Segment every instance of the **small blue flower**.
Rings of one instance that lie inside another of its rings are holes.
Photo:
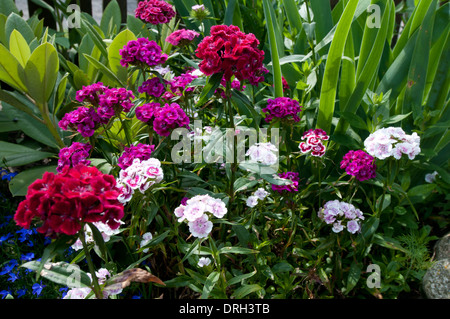
[[[8,290],[4,290],[0,291],[0,295],[2,295],[2,299],[5,299],[8,294],[11,295],[12,295],[12,291],[10,289]]]
[[[0,272],[0,275],[4,275],[10,273],[18,263],[17,260],[13,259],[14,260],[10,260],[7,264],[6,263]]]
[[[25,289],[21,289],[17,290],[17,297],[19,298],[26,294],[27,290],[24,288]]]
[[[1,244],[6,241],[12,237],[12,235],[13,234],[9,233],[5,235],[0,237],[0,244]]]
[[[20,235],[19,237],[19,241],[22,242],[23,242],[29,238],[33,233],[33,230],[25,229],[23,228],[15,232]]]
[[[20,278],[17,276],[17,274],[10,272],[9,275],[8,281],[14,282],[15,281]]]
[[[68,291],[68,287],[62,287],[64,288],[60,288],[59,291],[62,292],[62,295],[61,297],[63,300],[66,295]]]
[[[138,294],[131,297],[133,299],[141,299],[142,297],[142,296],[139,292]]]
[[[41,280],[41,282],[39,283],[37,283],[33,284],[32,289],[32,293],[37,296],[41,296],[39,295],[41,294],[44,287],[46,287],[46,285],[43,285]]]
[[[31,252],[27,254],[23,254],[20,258],[22,260],[27,261],[31,261],[33,258],[34,260],[35,254]]]
[[[19,173],[16,172],[12,172],[14,173],[10,173],[3,175],[2,176],[2,180],[6,180],[5,179],[9,181],[15,176]]]

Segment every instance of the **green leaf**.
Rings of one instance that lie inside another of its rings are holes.
[[[59,108],[63,102],[65,97],[66,90],[68,79],[68,77],[69,73],[66,73],[60,81],[57,88],[56,93],[54,105],[54,109],[53,113],[57,114]]]
[[[209,295],[220,277],[220,273],[215,271],[211,273],[207,278],[204,285],[201,297],[201,299],[208,299]]]
[[[119,80],[123,83],[127,83],[128,72],[127,69],[121,66],[120,62],[121,58],[120,51],[129,41],[136,40],[137,38],[134,33],[127,29],[125,29],[116,36],[112,42],[108,49],[108,57],[109,65],[113,74],[115,74]],[[137,71],[135,76],[137,78]]]
[[[413,54],[407,80],[407,84],[403,104],[403,113],[413,111],[413,119],[415,122],[418,118],[423,117],[423,112],[422,105],[427,76],[428,64],[433,26],[435,8],[437,0],[433,0],[418,31],[418,35],[415,48]],[[413,28],[415,25],[415,19],[413,22]],[[415,18],[419,15],[417,13],[414,17]]]
[[[110,36],[115,33],[119,32],[121,27],[121,11],[119,6],[116,0],[112,0],[106,7],[103,13],[102,18],[100,23],[100,27],[103,32],[106,36]]]
[[[341,108],[342,111],[356,113],[357,110],[366,93],[368,88],[377,72],[382,54],[387,35],[389,25],[388,23],[390,16],[390,2],[387,2],[384,8],[381,24],[381,28],[377,29],[374,43],[373,40],[374,36],[370,28],[366,27],[363,38],[363,43],[360,45],[364,48],[368,48],[365,54],[368,57],[363,61],[359,60],[358,63],[356,85],[344,108]],[[341,120],[337,123],[336,132],[344,133],[348,127],[348,123]],[[384,6],[383,2],[379,2],[380,7]]]
[[[9,184],[9,188],[13,196],[26,196],[28,189],[29,185],[30,185],[35,181],[42,178],[43,174],[46,172],[51,172],[56,173],[56,166],[45,166],[43,167],[38,167],[26,170],[21,172],[12,179]]]
[[[153,238],[144,246],[140,247],[140,249],[136,252],[138,253],[142,252],[144,249],[148,249],[150,247],[155,246],[164,241],[171,231],[169,230],[168,230],[163,233]]]
[[[25,84],[23,83],[24,77],[24,70],[17,59],[9,51],[6,47],[0,44],[0,57],[1,55],[0,64],[0,80],[20,91],[25,92],[27,91]]]
[[[118,86],[124,87],[126,86],[111,70],[102,63],[97,60],[91,56],[87,54],[84,54],[84,56],[93,66],[99,70],[106,76],[111,80],[115,82]]]
[[[300,32],[302,28],[302,23],[298,8],[296,3],[295,0],[283,0],[283,5],[285,9],[285,11],[289,24],[291,31],[294,35],[298,35]]]
[[[368,130],[366,122],[362,119],[356,114],[351,112],[340,112],[340,115],[343,120],[348,122],[352,128],[357,128],[365,130]]]
[[[11,33],[9,46],[11,54],[16,57],[16,58],[20,64],[21,64],[24,68],[28,60],[31,55],[31,52],[29,47],[25,39],[20,33],[19,31],[15,30]]]
[[[357,263],[358,262],[353,261],[350,267],[350,268],[347,279],[347,284],[345,293],[348,294],[356,285],[360,277],[362,269],[362,265]]]
[[[15,1],[13,0],[3,0],[1,1],[0,2],[0,13],[5,15],[8,16],[12,13],[20,14],[15,4]]]
[[[260,285],[256,284],[252,284],[250,285],[243,285],[237,289],[236,289],[232,295],[235,299],[241,299],[252,293],[257,292],[263,290],[263,289]]]
[[[218,253],[221,254],[226,254],[230,253],[235,254],[248,254],[259,253],[259,251],[247,248],[241,247],[236,247],[233,246],[229,247],[223,247],[218,250]]]
[[[273,9],[268,0],[263,0],[264,13],[269,40],[272,66],[273,72],[273,80],[275,91],[275,97],[283,97],[283,89],[281,68],[279,60],[281,54],[280,54],[282,43],[282,39],[280,31],[279,31],[275,15]]]
[[[65,262],[61,262],[53,263],[49,262],[44,264],[43,268],[40,268],[41,261],[30,261],[20,266],[26,268],[39,272],[41,276],[51,281],[61,285],[66,286],[70,288],[81,288],[90,287],[91,283],[90,278],[88,274],[81,270],[79,266],[75,264],[70,264]]]
[[[38,105],[44,105],[49,99],[54,88],[58,76],[59,66],[59,60],[57,52],[54,46],[47,42],[42,44],[34,50],[27,63],[25,69],[25,81],[27,88],[27,90],[31,97],[35,100]]]
[[[7,43],[9,43],[10,39],[10,35],[11,35],[14,29],[18,31],[24,37],[28,44],[32,42],[35,37],[33,30],[31,28],[25,20],[17,14],[13,13],[8,16],[5,27],[5,35]]]
[[[213,95],[215,91],[219,86],[223,77],[223,73],[216,73],[209,77],[207,82],[203,89],[203,90],[196,105],[196,106],[200,106],[202,105]]]
[[[104,36],[103,34],[100,34],[101,30],[96,29],[87,19],[85,16],[82,16],[81,23],[81,28],[79,28],[80,35],[82,36],[87,33],[88,34],[89,34],[95,45],[100,51],[102,53],[103,57],[108,58],[107,46],[103,40]]]
[[[424,185],[419,185],[412,188],[407,192],[408,197],[413,198],[413,197],[417,197],[421,201],[425,200],[436,188],[436,184],[422,184]]]
[[[107,261],[107,249],[102,234],[98,229],[93,223],[88,223],[89,226],[92,232],[93,237],[95,244],[96,247],[94,249],[97,253],[99,257],[100,257],[105,261]]]
[[[253,277],[257,272],[257,270],[254,271],[250,273],[245,274],[236,276],[232,278],[227,282],[229,286],[236,284],[243,281],[244,280]]]
[[[17,129],[22,131],[28,136],[39,142],[49,146],[53,148],[59,148],[54,138],[48,129],[48,127],[39,120],[29,114],[34,114],[30,106],[27,108],[28,112],[24,113],[22,109],[17,107],[17,105],[11,106],[8,100],[8,104],[3,102],[3,109],[6,113],[6,117],[8,117],[11,121],[14,120],[16,125]],[[22,105],[23,109],[27,107],[27,106],[25,100]],[[18,98],[16,103],[23,103]],[[11,93],[11,95],[15,93],[16,96],[18,96],[17,92]],[[0,99],[2,99],[2,93],[0,93]],[[6,91],[2,92],[6,94]]]
[[[16,144],[0,141],[0,162],[5,164],[6,166],[13,167],[21,166],[35,162],[55,155],[55,154],[47,152],[42,152],[35,150],[31,148]]]
[[[339,75],[339,71],[347,37],[350,30],[352,20],[355,13],[358,2],[357,0],[350,0],[347,5],[337,25],[336,31],[329,51],[324,73],[320,97],[319,112],[316,126],[330,133],[332,119],[334,111],[337,86]]]

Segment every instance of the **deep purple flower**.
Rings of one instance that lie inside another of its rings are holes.
[[[345,154],[340,164],[340,168],[345,170],[347,174],[354,176],[360,181],[371,179],[376,177],[376,166],[374,162],[374,157],[365,152],[361,150],[354,151],[352,150]]]
[[[140,87],[138,87],[138,92],[141,93],[145,93],[149,95],[157,98],[161,97],[165,90],[165,84],[168,82],[157,77],[155,77],[148,80],[144,81]]]
[[[155,117],[158,111],[161,107],[159,103],[153,102],[142,105],[136,108],[135,112],[137,119],[138,119],[143,122],[150,124],[152,124]]]
[[[120,50],[120,54],[122,57],[119,63],[124,67],[128,67],[129,65],[133,65],[141,67],[154,66],[165,63],[168,57],[167,54],[162,53],[161,47],[157,43],[146,38],[139,38],[139,39],[130,41]]]
[[[297,115],[301,112],[301,107],[298,101],[287,97],[280,97],[273,99],[268,99],[268,103],[266,107],[262,110],[266,114],[265,121],[270,123],[274,118],[278,118],[282,120],[292,120],[296,122],[300,122],[300,117]]]
[[[169,136],[172,130],[176,128],[183,127],[187,127],[189,124],[189,118],[186,114],[176,102],[171,104],[165,104],[165,106],[159,109],[157,113],[153,122],[153,128],[156,133],[162,136]]]

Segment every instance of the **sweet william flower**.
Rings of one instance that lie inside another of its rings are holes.
[[[171,5],[164,1],[160,0],[145,0],[139,2],[137,7],[135,11],[135,17],[140,19],[148,23],[155,25],[168,23],[176,14]]]
[[[33,221],[37,221],[40,225],[36,231],[50,237],[56,237],[60,234],[73,235],[77,234],[84,223],[101,221],[107,224],[113,229],[119,228],[120,220],[124,216],[123,206],[117,199],[119,194],[114,177],[100,172],[96,167],[89,167],[82,165],[78,165],[61,173],[55,174],[51,172],[45,172],[42,179],[38,179],[29,186],[25,200],[19,203],[14,219],[18,226],[28,229]]]
[[[347,174],[354,176],[360,181],[371,179],[376,177],[376,166],[374,162],[376,160],[372,156],[361,150],[354,151],[352,150],[345,154],[340,164],[340,168],[345,170]]]
[[[196,56],[202,60],[199,65],[200,70],[206,75],[210,75],[223,72],[225,81],[230,81],[233,75],[240,81],[247,80],[253,85],[256,85],[264,79],[264,74],[269,71],[263,66],[264,52],[258,49],[259,42],[253,34],[246,34],[240,31],[239,27],[232,25],[216,25],[210,28],[210,35],[205,37],[200,43],[196,51]]]
[[[301,112],[301,107],[298,101],[287,97],[278,97],[274,99],[268,99],[268,103],[266,107],[262,111],[266,114],[265,121],[270,123],[273,119],[279,119],[285,122],[299,122],[301,118],[297,115]]]
[[[166,39],[166,43],[167,42],[175,46],[183,46],[188,44],[194,40],[195,38],[199,36],[199,35],[200,34],[195,31],[186,29],[179,29],[170,34]]]
[[[251,208],[255,207],[258,203],[258,197],[253,195],[251,196],[249,196],[246,201],[246,205]]]
[[[187,221],[191,234],[195,237],[202,238],[208,236],[212,229],[213,225],[209,218],[213,216],[217,218],[221,218],[228,212],[225,204],[222,200],[206,195],[198,195],[186,200],[182,205],[181,203],[174,211],[175,216],[177,217],[179,222]]]
[[[124,67],[128,67],[132,65],[144,68],[157,66],[165,63],[168,57],[167,54],[162,53],[162,49],[155,41],[144,38],[138,38],[137,40],[133,40],[128,42],[119,52],[121,56],[120,64]]]
[[[213,225],[213,223],[209,220],[207,215],[203,215],[199,218],[195,219],[195,220],[188,223],[190,232],[195,237],[200,238],[204,238],[208,236],[212,229]]]
[[[321,142],[329,139],[329,137],[325,131],[321,129],[311,129],[303,133],[302,140],[306,141],[299,144],[299,148],[302,153],[309,153],[313,156],[318,157],[322,157],[325,153],[325,145]]]
[[[364,142],[364,146],[367,152],[378,159],[383,160],[392,156],[393,157],[398,160],[404,155],[407,155],[410,160],[414,159],[420,152],[420,138],[415,132],[410,135],[406,134],[401,127],[389,127],[379,129],[369,135],[367,139]]]

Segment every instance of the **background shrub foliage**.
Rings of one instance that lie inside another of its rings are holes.
[[[449,4],[433,0],[406,1],[378,0],[305,1],[299,0],[271,1],[222,0],[218,1],[172,0],[177,16],[165,25],[150,25],[129,14],[124,25],[116,1],[109,3],[99,24],[89,15],[82,13],[80,27],[67,30],[46,28],[36,14],[24,21],[12,1],[2,1],[0,8],[0,78],[1,82],[0,141],[1,166],[17,173],[2,190],[3,196],[15,198],[3,200],[2,249],[1,267],[6,267],[11,259],[19,260],[22,253],[29,252],[16,237],[6,235],[19,229],[8,216],[15,212],[15,201],[22,200],[30,184],[47,172],[56,172],[59,150],[76,142],[90,142],[90,162],[104,173],[119,176],[118,158],[127,146],[138,143],[155,144],[153,156],[161,161],[165,179],[141,195],[137,194],[125,207],[124,226],[105,243],[100,235],[89,247],[96,269],[105,268],[113,275],[135,268],[144,269],[160,279],[145,283],[133,283],[113,298],[147,297],[185,298],[392,298],[421,295],[420,282],[431,260],[433,243],[448,227],[449,77]],[[245,33],[254,33],[265,55],[264,64],[269,71],[262,83],[228,91],[220,83],[221,77],[212,75],[195,79],[184,93],[173,100],[184,109],[193,125],[194,114],[206,125],[227,128],[230,122],[242,127],[264,128],[280,127],[280,172],[299,172],[298,191],[279,193],[271,189],[273,178],[227,164],[223,167],[208,163],[174,164],[170,152],[176,142],[155,134],[135,116],[135,108],[154,100],[136,90],[148,76],[138,68],[121,66],[119,51],[131,40],[143,37],[156,41],[168,56],[167,63],[175,76],[182,74],[187,67],[198,68],[199,59],[193,54],[198,44],[215,24],[236,25]],[[132,90],[136,96],[131,110],[96,131],[91,139],[59,129],[58,121],[80,104],[75,100],[76,91],[99,81],[108,86]],[[421,153],[414,158],[376,160],[376,178],[360,182],[340,168],[339,164],[348,150],[364,150],[364,140],[377,129],[391,126],[400,127],[409,134],[416,132],[420,137]],[[56,287],[67,287],[67,263],[75,264],[88,273],[84,250],[68,254],[72,241],[65,236],[49,241],[41,239],[33,250],[37,258],[25,265],[45,277],[30,275],[20,283],[56,285],[46,297],[55,298]],[[192,238],[186,225],[178,222],[174,212],[183,198],[209,194],[226,202],[228,213],[216,221],[208,238]],[[348,201],[363,212],[362,230],[354,234],[346,232],[335,233],[318,216],[319,209],[329,200]],[[302,107],[300,123],[266,123],[262,111],[270,99],[282,96],[297,100]],[[316,128],[324,129],[330,137],[324,157],[313,157],[298,151],[303,132]],[[182,50],[165,41],[168,35],[180,28],[192,29],[201,35]],[[254,207],[247,206],[246,201],[260,186],[269,191],[268,197]],[[379,265],[381,272],[380,287],[368,286],[370,264]],[[2,288],[16,298],[21,296],[17,282],[1,277]],[[210,13],[202,21],[191,14],[191,7],[202,3]],[[71,15],[60,0],[51,12],[60,20]],[[51,274],[39,272],[45,261],[62,262]],[[211,264],[199,268],[198,263],[201,257],[210,257]],[[230,100],[213,91],[218,88],[232,93]],[[437,171],[437,176],[431,183],[425,181],[425,175]],[[152,239],[141,247],[142,235],[152,233]],[[80,281],[89,286],[89,280],[82,275]],[[374,4],[380,11],[366,10]]]

